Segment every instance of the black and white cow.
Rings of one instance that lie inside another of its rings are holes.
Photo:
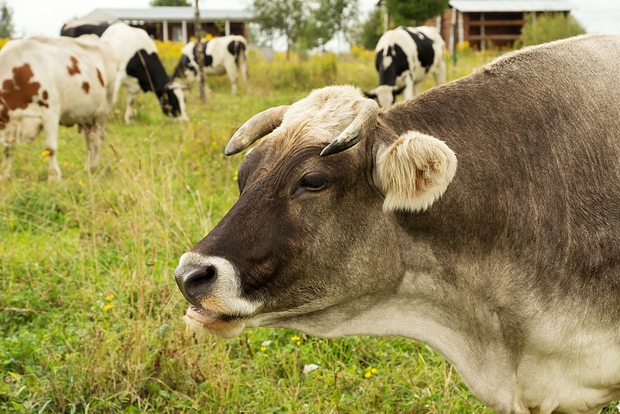
[[[94,34],[100,37],[103,33],[110,25],[106,23],[98,22],[93,22],[78,20],[73,20],[64,24],[61,30],[61,36],[71,37],[75,38],[85,34]]]
[[[141,92],[153,91],[159,99],[162,110],[166,115],[176,117],[182,120],[188,120],[185,103],[185,99],[182,86],[177,83],[171,82],[159,57],[155,43],[143,29],[131,27],[125,23],[119,22],[108,26],[101,35],[101,39],[110,44],[115,52],[118,63],[118,70],[114,92],[114,103],[116,103],[120,87],[124,86],[127,91],[126,109],[124,118],[126,123],[132,123],[134,114],[132,106],[136,96]],[[87,23],[80,26],[76,23],[71,23],[75,34],[83,33],[89,30],[95,30],[92,25]],[[71,33],[66,30],[67,36]]]
[[[368,98],[376,98],[381,108],[387,108],[395,102],[397,95],[404,91],[404,100],[409,99],[419,93],[419,84],[430,75],[434,76],[437,86],[446,82],[445,43],[436,27],[422,26],[420,27],[401,27],[385,32],[378,41],[375,51],[376,55],[375,65],[379,75],[379,87],[365,93]]]
[[[620,397],[620,104],[620,36],[588,35],[542,45],[507,54],[469,76],[447,83],[384,111],[350,85],[322,88],[293,104],[269,109],[249,119],[231,138],[225,152],[232,156],[263,138],[247,155],[239,168],[239,199],[212,231],[181,257],[174,276],[182,293],[191,304],[185,315],[187,324],[198,330],[232,338],[250,327],[286,327],[319,336],[372,335],[401,336],[425,342],[452,363],[473,393],[500,414],[593,414],[608,402]]]
[[[246,54],[247,42],[243,36],[235,35],[231,35],[207,40],[201,40],[201,46],[203,51],[204,63],[203,73],[205,76],[212,75],[218,76],[227,73],[231,83],[232,93],[236,94],[238,89],[237,80],[237,73],[239,70],[247,88],[248,82],[248,70]],[[173,79],[178,78],[186,78],[192,81],[197,80],[198,67],[195,42],[190,42],[183,47],[181,53],[181,57],[177,65],[173,74]]]

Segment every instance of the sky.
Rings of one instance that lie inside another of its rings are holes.
[[[64,22],[74,18],[83,16],[98,8],[142,8],[149,7],[150,0],[6,0],[8,5],[13,9],[13,18],[15,26],[16,37],[36,35],[57,36]],[[589,33],[611,33],[620,34],[620,0],[569,0],[576,8],[571,12],[584,26]],[[200,7],[207,9],[245,9],[252,0],[200,0]],[[360,6],[363,12],[367,12],[373,8],[378,0],[360,0]]]

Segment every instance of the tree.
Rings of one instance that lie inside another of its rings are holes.
[[[290,56],[290,50],[295,46],[300,50],[307,50],[318,46],[322,46],[339,33],[347,34],[350,29],[350,22],[356,19],[358,12],[358,0],[349,1],[345,0],[282,0],[278,1],[268,0],[254,0],[249,10],[254,14],[252,32],[259,35],[257,40],[260,44],[262,39],[283,36],[287,43],[287,60]]]
[[[391,16],[395,26],[417,26],[421,25],[427,20],[441,14],[448,7],[448,0],[385,0],[385,4],[388,12]]]
[[[322,46],[340,33],[346,35],[351,31],[351,23],[357,19],[359,12],[359,8],[358,1],[338,0],[317,0],[316,5],[318,7],[312,9],[312,16],[311,27],[314,34],[316,42],[315,46]]]
[[[163,6],[191,6],[190,2],[187,0],[151,0],[150,5],[154,7]]]
[[[368,15],[364,21],[358,22],[358,24],[351,29],[350,36],[350,43],[364,48],[368,50],[374,50],[379,39],[383,35],[384,15],[381,7],[375,7]]]
[[[253,22],[258,25],[258,31],[261,35],[269,37],[282,36],[286,39],[287,45],[287,61],[289,58],[292,45],[300,40],[307,31],[310,18],[310,13],[308,2],[303,0],[282,0],[278,1],[268,0],[254,0],[250,10],[254,14]]]
[[[522,29],[521,35],[515,43],[515,48],[540,44],[587,33],[584,27],[571,15],[566,16],[562,13],[545,13],[537,17],[530,15],[528,21]]]
[[[0,3],[0,38],[12,38],[14,33],[13,15],[13,11],[7,4],[5,0]]]

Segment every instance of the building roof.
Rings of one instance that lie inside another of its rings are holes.
[[[461,12],[539,12],[550,11],[554,12],[565,11],[569,11],[575,7],[567,0],[450,0],[448,5]]]
[[[123,8],[99,8],[80,18],[80,20],[102,22],[116,21],[118,20],[123,21],[127,20],[134,21],[156,22],[165,21],[173,22],[190,21],[194,20],[194,7],[152,7],[150,8],[135,9]],[[245,10],[232,9],[228,10],[200,9],[200,17],[201,21],[216,21],[220,20],[245,21],[252,18],[252,14]]]

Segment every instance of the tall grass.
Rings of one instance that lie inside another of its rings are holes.
[[[17,147],[12,181],[0,184],[0,412],[111,413],[121,412],[208,413],[318,413],[341,412],[477,413],[491,412],[470,395],[451,366],[425,345],[407,339],[354,337],[331,340],[312,338],[291,330],[250,329],[234,341],[211,337],[199,338],[186,331],[181,319],[187,305],[174,284],[173,273],[179,256],[206,234],[221,218],[237,198],[235,175],[242,157],[225,157],[222,151],[232,133],[249,117],[266,108],[292,102],[306,95],[310,89],[333,83],[354,83],[368,89],[376,85],[371,53],[361,53],[341,61],[331,55],[288,62],[278,57],[270,63],[254,53],[250,54],[251,90],[231,97],[226,77],[207,79],[213,92],[205,104],[198,100],[196,87],[188,92],[189,123],[183,124],[164,118],[152,93],[139,98],[137,120],[133,125],[122,124],[123,104],[113,110],[99,166],[90,174],[83,169],[86,157],[83,140],[75,128],[61,128],[58,155],[64,178],[60,184],[49,186],[41,139]],[[470,52],[450,72],[450,78],[472,70],[475,63],[490,59]],[[305,365],[316,364],[318,369],[304,375]],[[170,57],[165,62],[169,70],[176,62]]]

